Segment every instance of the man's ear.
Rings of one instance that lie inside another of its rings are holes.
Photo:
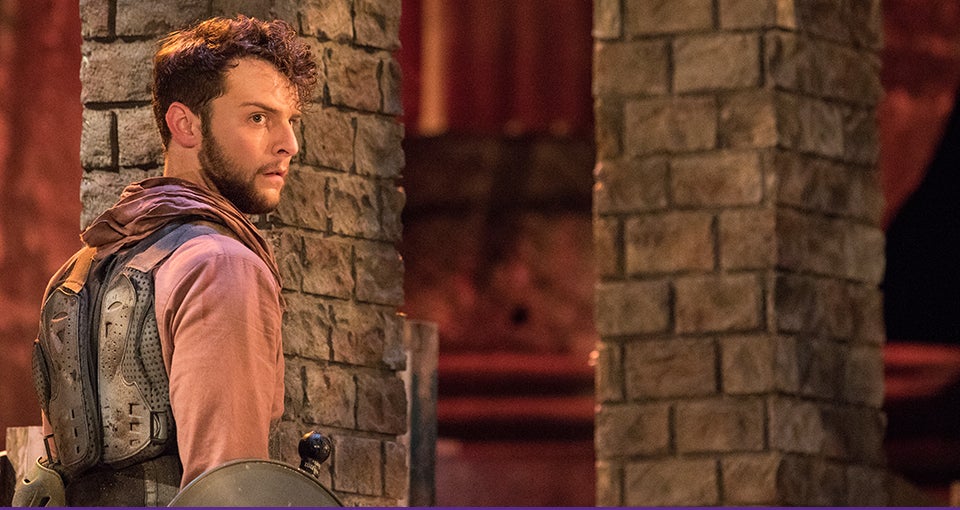
[[[201,121],[198,115],[194,114],[190,108],[179,102],[174,102],[169,106],[165,116],[166,123],[171,133],[171,140],[175,143],[186,148],[192,148],[200,144],[202,140],[202,136]]]

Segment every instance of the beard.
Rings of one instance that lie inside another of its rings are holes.
[[[275,209],[278,204],[258,192],[255,183],[256,177],[269,169],[269,164],[259,168],[245,179],[240,171],[241,165],[227,155],[215,137],[203,128],[203,140],[199,160],[202,174],[215,186],[217,191],[227,199],[242,212],[248,214],[261,214],[269,212]]]

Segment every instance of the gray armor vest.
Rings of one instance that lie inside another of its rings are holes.
[[[175,428],[169,400],[168,379],[163,361],[154,308],[154,269],[184,242],[199,235],[217,232],[210,227],[187,223],[169,225],[128,249],[99,261],[93,261],[94,249],[86,248],[77,253],[51,281],[41,312],[40,332],[34,348],[33,365],[35,383],[41,405],[52,427],[56,453],[52,465],[69,483],[93,467],[120,469],[161,455],[175,448]]]

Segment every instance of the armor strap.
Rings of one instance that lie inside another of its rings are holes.
[[[78,254],[76,259],[70,272],[62,286],[67,288],[75,294],[80,292],[86,281],[96,252],[96,248],[85,246]]]
[[[202,235],[219,233],[219,231],[207,225],[195,223],[188,223],[172,226],[171,230],[164,233],[160,239],[141,252],[132,257],[126,266],[142,272],[149,272],[180,246],[189,240]]]

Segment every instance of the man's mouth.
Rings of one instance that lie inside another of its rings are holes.
[[[278,176],[284,179],[288,172],[288,169],[280,167],[275,167],[273,168],[268,168],[264,171],[262,173],[267,176]]]

